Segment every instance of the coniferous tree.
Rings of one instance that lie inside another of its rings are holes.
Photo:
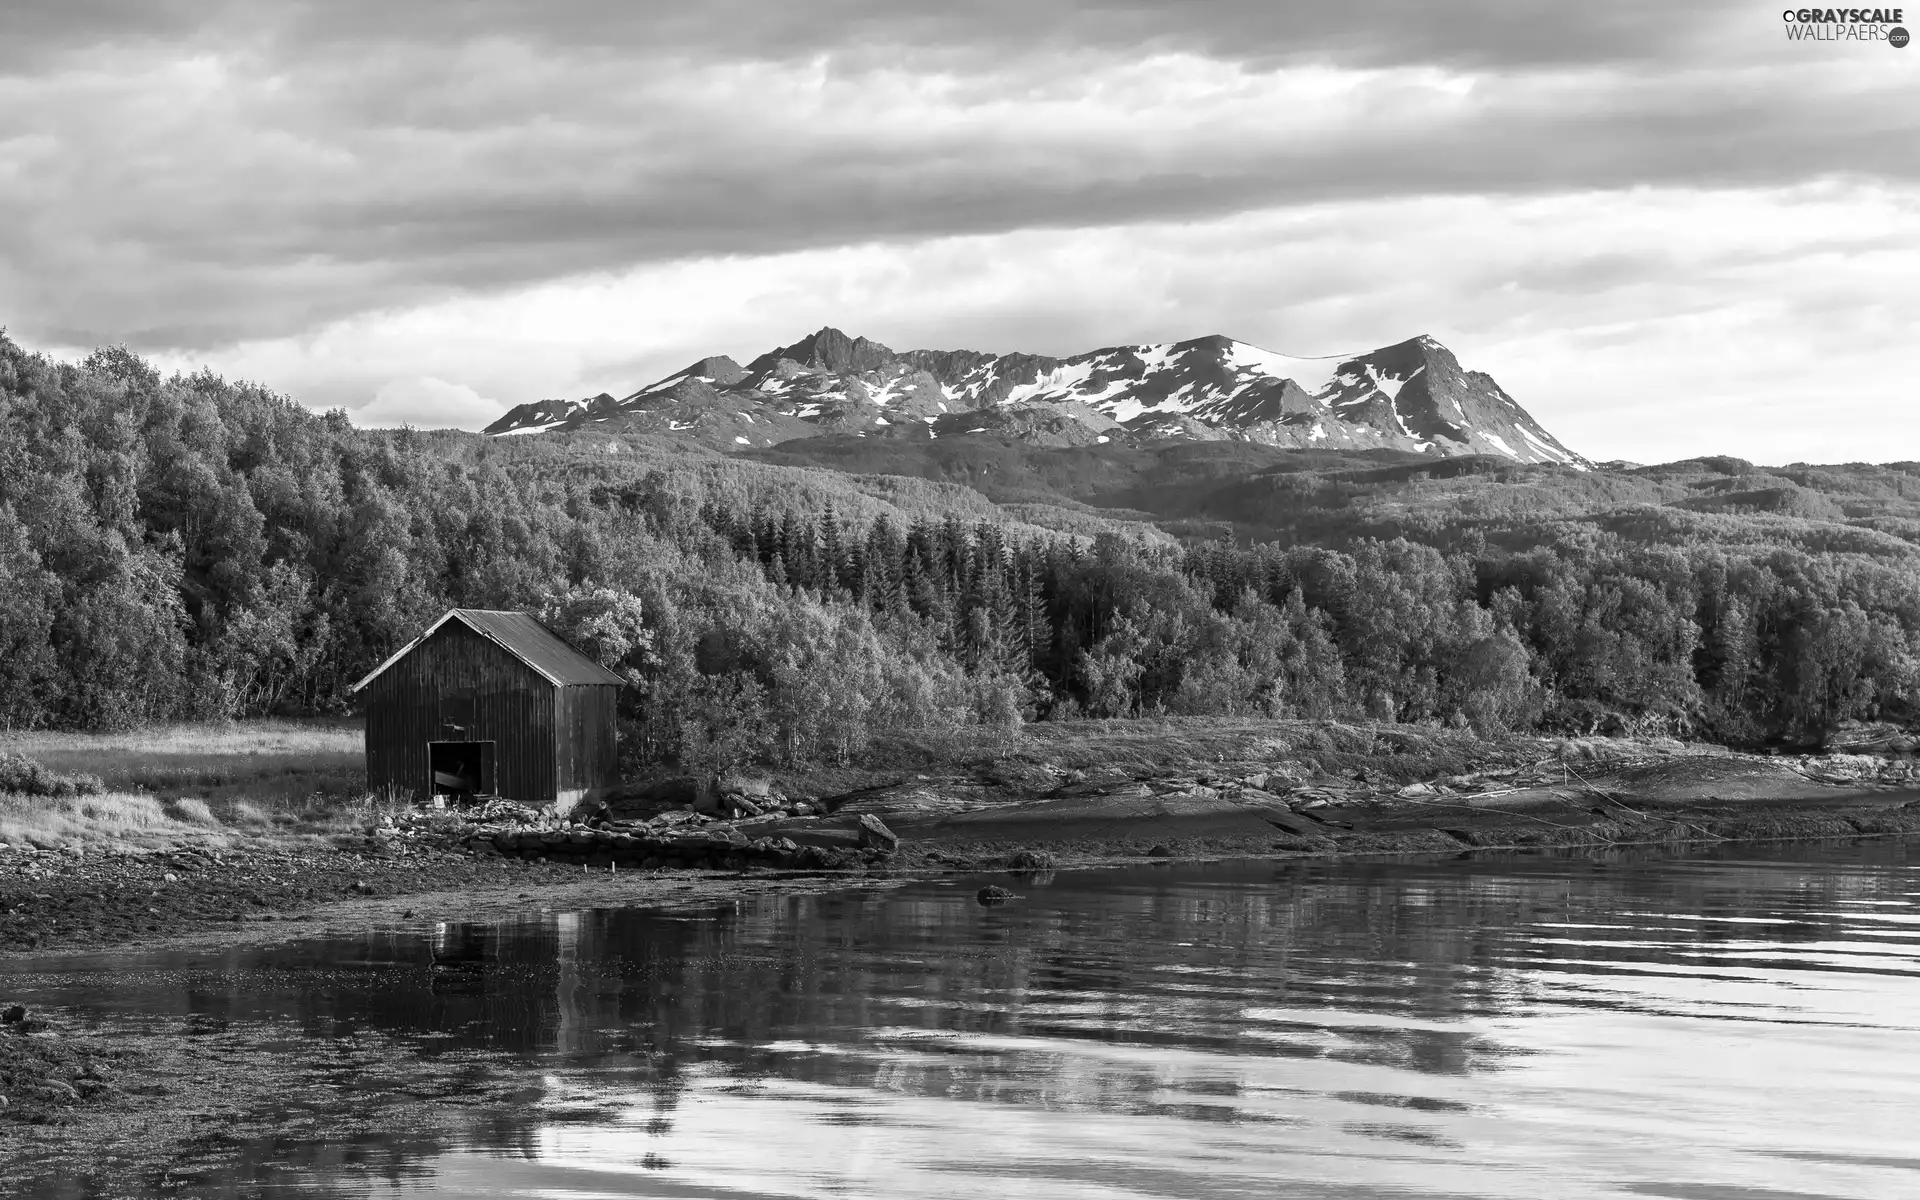
[[[833,504],[829,502],[820,522],[818,569],[818,585],[824,593],[831,593],[843,587],[848,573],[842,542],[838,514]]]

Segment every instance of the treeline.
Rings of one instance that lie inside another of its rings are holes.
[[[765,508],[740,513],[709,502],[696,517],[773,583],[865,610],[884,625],[913,630],[969,672],[1020,683],[1022,708],[1041,718],[1164,714],[1340,717],[1577,732],[1663,732],[1750,745],[1774,739],[1814,739],[1847,719],[1911,719],[1920,672],[1920,562],[1813,555],[1786,548],[1751,556],[1707,547],[1638,547],[1606,536],[1518,553],[1490,548],[1479,538],[1448,551],[1407,541],[1363,539],[1351,548],[1203,545],[1155,550],[1117,538],[1009,542],[995,524],[922,520],[901,531],[883,517],[864,530]],[[650,509],[655,528],[684,531],[690,523],[660,491]]]
[[[1525,551],[1498,548],[1454,522],[1426,543],[1401,538],[1328,545],[1147,544],[1119,536],[1070,537],[987,518],[905,511],[849,484],[840,504],[781,504],[763,464],[623,465],[603,453],[579,471],[558,455],[514,456],[478,439],[354,430],[341,412],[318,416],[267,390],[203,374],[163,379],[133,354],[106,349],[75,365],[26,353],[0,335],[0,726],[118,729],[156,720],[344,710],[351,682],[450,606],[532,610],[628,677],[629,758],[711,765],[750,759],[846,758],[880,729],[1010,728],[1025,720],[1165,714],[1298,715],[1580,731],[1665,731],[1739,742],[1812,738],[1848,718],[1911,718],[1920,627],[1920,571],[1912,554],[1831,552],[1644,544],[1596,519]]]

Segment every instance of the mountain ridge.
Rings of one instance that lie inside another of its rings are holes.
[[[1133,443],[1162,439],[1255,441],[1266,445],[1329,449],[1394,449],[1443,457],[1484,453],[1523,463],[1553,463],[1585,470],[1592,464],[1560,442],[1485,373],[1465,369],[1449,349],[1427,334],[1351,356],[1293,357],[1216,334],[1170,343],[1112,346],[1070,357],[963,350],[898,350],[830,326],[740,364],[726,355],[709,356],[617,400],[607,393],[581,401],[545,400],[517,406],[483,431],[493,437],[586,428],[684,438],[719,449],[762,448],[793,439],[832,435],[925,438],[994,434],[1045,446]]]

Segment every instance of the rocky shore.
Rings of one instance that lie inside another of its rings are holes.
[[[470,829],[456,836],[458,846],[480,857],[503,855],[538,861],[576,862],[591,867],[630,866],[645,870],[698,868],[740,870],[755,866],[780,869],[835,870],[883,863],[899,849],[899,838],[873,812],[849,813],[837,820],[827,817],[838,806],[834,801],[790,800],[765,780],[731,776],[709,790],[696,787],[692,780],[676,780],[616,793],[562,819],[511,802],[491,801],[467,815]]]
[[[428,893],[541,898],[577,884],[646,903],[650,882],[723,888],[750,877],[810,888],[848,877],[1107,864],[1149,857],[1329,856],[1920,833],[1920,764],[1911,758],[1850,755],[1767,757],[1669,745],[1606,747],[1407,780],[1403,771],[1355,767],[1337,773],[1255,753],[1182,769],[1013,763],[962,773],[906,775],[837,795],[788,797],[766,780],[732,778],[704,795],[688,781],[666,780],[630,790],[563,819],[500,800],[465,812],[424,810],[385,819],[350,837],[150,849],[0,847],[0,954],[41,953],[152,941],[196,933],[259,936],[261,927]]]

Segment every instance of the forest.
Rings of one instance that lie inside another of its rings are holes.
[[[960,483],[584,437],[489,439],[453,432],[367,431],[257,386],[202,373],[168,378],[118,347],[69,363],[25,351],[0,334],[0,728],[127,729],[158,721],[350,711],[352,682],[451,606],[531,611],[626,677],[622,753],[631,764],[852,761],[883,731],[1014,731],[1024,722],[1155,715],[1305,716],[1507,730],[1660,733],[1737,745],[1814,744],[1847,720],[1912,721],[1920,668],[1920,553],[1904,467],[1759,469],[1732,459],[1577,472],[1278,457],[1211,484],[1206,503],[1154,514],[1154,488],[1130,481],[1122,504],[1032,488],[998,498]]]

